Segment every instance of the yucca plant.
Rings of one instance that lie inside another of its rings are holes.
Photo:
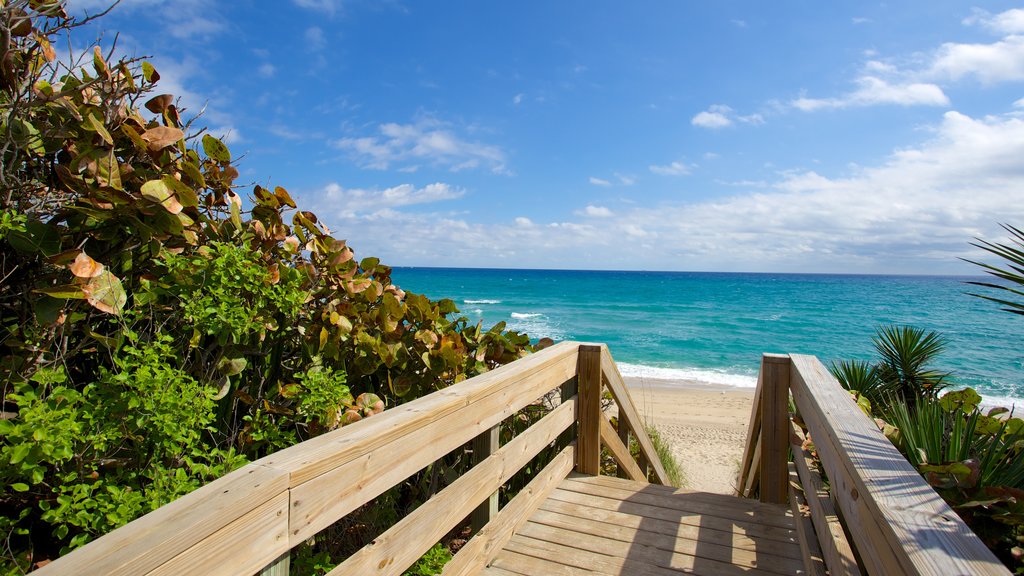
[[[830,370],[844,388],[870,401],[876,412],[882,412],[896,399],[903,399],[913,410],[916,398],[935,398],[938,392],[945,387],[949,374],[928,367],[942,351],[947,341],[938,333],[908,326],[880,326],[872,340],[878,355],[878,361],[873,364],[865,361],[847,360],[832,363]]]
[[[895,396],[910,401],[917,398],[934,398],[944,386],[949,373],[940,372],[927,367],[944,349],[946,341],[939,333],[908,326],[881,326],[872,341],[880,357],[880,362],[875,366],[878,376]]]
[[[1007,224],[1001,224],[1002,228],[1011,235],[1009,243],[994,243],[979,239],[971,244],[1001,258],[1006,261],[1006,267],[1002,268],[997,266],[966,259],[965,261],[983,268],[987,273],[1008,283],[1010,285],[990,282],[972,281],[967,283],[1000,291],[1007,296],[1002,298],[982,294],[970,293],[971,296],[981,298],[1002,305],[1004,310],[1015,314],[1024,315],[1024,302],[1016,302],[1007,298],[1017,298],[1024,297],[1024,291],[1019,287],[1024,287],[1024,231]]]

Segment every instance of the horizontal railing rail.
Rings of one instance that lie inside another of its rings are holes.
[[[802,536],[809,572],[826,568],[833,574],[936,574],[1010,574],[1005,567],[897,450],[816,357],[811,356],[765,354],[762,361],[737,488],[740,495],[777,503],[806,501],[814,534]],[[802,432],[805,427],[828,481],[828,489],[817,470]],[[790,414],[790,398],[797,413]]]
[[[55,574],[155,575],[160,574],[286,574],[291,549],[459,447],[473,441],[475,466],[338,566],[331,574],[400,574],[466,517],[473,516],[475,534],[444,569],[447,575],[475,573],[490,560],[528,516],[570,471],[599,474],[601,445],[609,449],[621,473],[637,480],[666,482],[666,475],[606,346],[563,342],[497,369],[281,451],[245,466],[39,569],[40,576]],[[504,446],[498,447],[496,431],[501,422],[546,395],[561,388],[561,404]],[[500,487],[542,451],[569,433],[569,443],[516,495],[498,512],[496,494]],[[602,384],[606,384],[619,409],[618,430],[614,429],[601,409]],[[642,462],[634,461],[629,452],[629,435],[637,442]]]

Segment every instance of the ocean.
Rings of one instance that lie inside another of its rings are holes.
[[[606,342],[625,376],[690,380],[740,387],[754,387],[762,352],[814,354],[826,364],[838,359],[873,359],[874,352],[871,339],[880,324],[905,324],[943,333],[949,344],[933,368],[953,373],[954,387],[972,386],[991,403],[1024,403],[1024,353],[1020,345],[1024,331],[1024,317],[1001,311],[995,304],[966,295],[981,288],[966,285],[967,277],[668,272],[634,272],[428,268],[394,268],[393,281],[406,290],[454,300],[464,316],[487,327],[500,321],[535,338]]]

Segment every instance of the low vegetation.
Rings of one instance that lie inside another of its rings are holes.
[[[391,269],[373,257],[358,258],[352,246],[332,235],[315,214],[300,209],[285,188],[240,184],[234,156],[224,142],[200,129],[170,94],[158,93],[159,72],[148,62],[131,59],[113,61],[96,46],[75,62],[60,61],[53,46],[83,23],[68,16],[59,1],[11,0],[0,4],[0,273],[0,483],[0,536],[5,541],[1,573],[20,573],[79,546],[249,461],[519,358],[530,350],[528,337],[498,325],[488,329],[460,317],[454,303],[405,292],[391,281]],[[395,510],[406,509],[430,495],[412,486],[393,494]]]
[[[913,466],[917,468],[926,480],[1009,568],[1024,572],[1024,487],[1024,421],[1005,408],[982,409],[980,396],[971,388],[949,392],[940,397],[936,392],[949,383],[950,375],[930,368],[946,343],[940,334],[904,326],[883,326],[873,340],[878,356],[877,362],[843,361],[833,364],[832,372]]]

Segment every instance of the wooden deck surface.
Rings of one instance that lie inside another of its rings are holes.
[[[733,496],[683,490],[609,477],[571,474],[516,533],[483,573],[489,575],[607,574],[652,575],[688,573],[701,574],[805,574],[793,516],[787,508]]]

